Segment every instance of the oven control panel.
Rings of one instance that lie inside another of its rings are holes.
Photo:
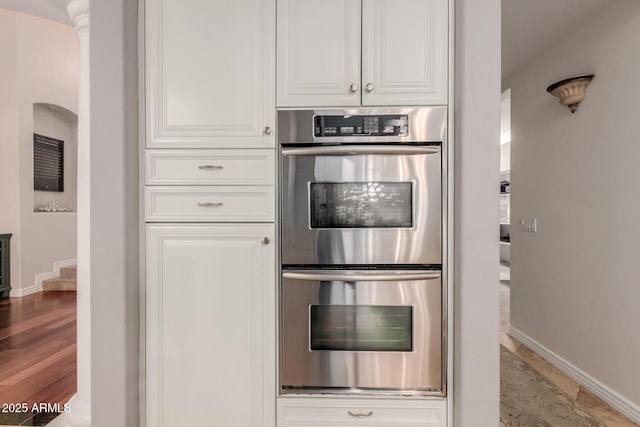
[[[318,115],[314,117],[314,137],[337,137],[360,136],[408,136],[409,131],[408,126],[408,115],[346,115],[344,116]]]

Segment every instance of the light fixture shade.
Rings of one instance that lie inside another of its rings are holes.
[[[584,100],[586,88],[593,79],[594,75],[584,75],[562,80],[551,85],[547,89],[546,91],[560,99],[560,104],[569,107],[572,113],[576,111],[578,104]]]

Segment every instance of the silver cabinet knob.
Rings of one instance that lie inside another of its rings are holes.
[[[199,205],[197,206],[204,207],[219,207],[223,206],[223,203],[221,202],[216,203],[206,202],[201,202],[197,204]]]
[[[367,83],[365,88],[368,92],[372,92],[374,88],[374,87],[373,83]]]
[[[198,166],[198,169],[203,170],[222,170],[223,168],[223,166],[213,165],[202,165]]]
[[[267,126],[264,129],[264,134],[266,135],[270,135],[272,131],[271,127]]]
[[[266,245],[270,243],[270,239],[268,237],[264,237],[262,242]]]
[[[358,88],[358,84],[354,83],[353,82],[350,86],[350,91],[354,93],[357,92]]]

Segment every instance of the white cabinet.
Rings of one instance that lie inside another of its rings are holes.
[[[443,105],[447,103],[448,46],[448,8],[446,0],[367,0],[363,2],[362,57],[362,105]]]
[[[145,358],[146,427],[206,426],[273,427],[275,423],[276,320],[275,233],[275,0],[236,0],[227,2],[191,0],[145,0],[145,215],[146,225]]]
[[[145,36],[146,146],[152,148],[249,148],[274,147],[275,105],[275,0],[200,1],[196,0],[147,0],[145,4]]]
[[[147,149],[145,153],[145,180],[144,199],[145,221],[150,222],[206,222],[249,223],[274,222],[276,201],[275,190],[275,154],[273,149],[244,149],[240,150],[224,149]]]
[[[273,224],[213,225],[164,225],[147,225],[146,348],[146,426],[151,427],[216,426],[251,427],[270,427],[275,424],[274,401],[275,379],[275,309],[276,305],[274,228]]]
[[[278,0],[278,22],[277,98],[279,107],[419,105],[443,105],[447,103],[448,87],[448,1],[442,0]]]
[[[254,222],[275,222],[275,190],[273,186],[215,186],[163,187],[146,187],[145,192],[145,217],[147,222]]]
[[[233,150],[229,149],[209,150],[198,150],[148,149],[145,154],[145,185],[274,185],[275,179],[275,153],[273,149]]]
[[[277,427],[349,427],[353,426],[372,427],[445,427],[447,414],[445,399],[378,398],[366,398],[350,397],[340,398],[280,397],[277,403]]]
[[[351,106],[360,104],[360,74],[361,0],[278,0],[277,39],[278,46],[277,67],[278,106]]]

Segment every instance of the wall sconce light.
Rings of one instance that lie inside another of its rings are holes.
[[[546,89],[550,94],[559,98],[560,100],[560,104],[569,107],[572,113],[576,111],[578,104],[584,99],[586,88],[593,79],[594,75],[584,75],[562,80],[551,85]]]

